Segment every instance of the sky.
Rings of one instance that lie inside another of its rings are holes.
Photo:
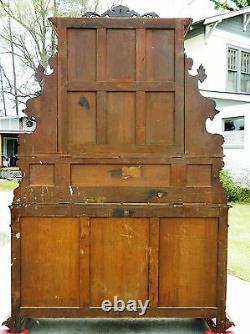
[[[199,20],[199,19],[218,14],[218,11],[214,10],[213,3],[209,0],[123,0],[122,3],[127,6],[131,9],[133,9],[141,14],[147,12],[154,11],[161,17],[190,17],[195,19],[193,20]]]

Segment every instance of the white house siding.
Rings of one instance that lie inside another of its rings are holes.
[[[195,73],[201,63],[206,69],[207,78],[203,83],[199,85],[202,95],[210,97],[215,100],[217,109],[221,112],[215,118],[213,122],[207,121],[207,128],[209,132],[223,134],[222,119],[232,117],[244,116],[245,126],[245,131],[239,131],[237,135],[242,136],[244,132],[244,140],[243,147],[239,148],[228,148],[224,144],[224,156],[225,168],[229,169],[235,178],[239,181],[250,187],[250,94],[241,94],[227,93],[227,46],[230,45],[250,50],[250,33],[249,26],[245,33],[242,29],[242,16],[222,21],[211,34],[207,39],[204,35],[204,25],[199,29],[200,33],[197,35],[193,32],[189,35],[194,37],[190,38],[185,41],[185,49],[187,56],[193,58],[194,64],[191,73]]]

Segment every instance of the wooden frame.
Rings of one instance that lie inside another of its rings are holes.
[[[125,298],[149,298],[150,305],[144,317],[197,317],[206,319],[217,318],[216,330],[223,333],[228,326],[225,317],[227,238],[227,208],[224,192],[219,180],[219,172],[222,166],[222,136],[206,133],[205,121],[217,113],[213,102],[199,94],[197,81],[202,79],[202,68],[194,78],[188,74],[192,61],[185,58],[183,50],[184,33],[190,23],[189,19],[127,18],[55,18],[51,19],[59,36],[58,54],[51,64],[54,71],[50,76],[43,76],[44,84],[43,94],[27,103],[27,114],[36,116],[37,128],[34,134],[19,136],[19,165],[23,173],[23,182],[16,190],[12,209],[12,316],[6,323],[13,332],[20,331],[23,317],[138,317],[135,313],[123,312],[118,315],[113,311],[107,313],[100,309],[100,301],[115,294]],[[130,279],[131,271],[142,283],[137,284]],[[60,290],[57,281],[65,282],[64,291]],[[178,278],[177,283],[170,279],[174,272]],[[40,286],[35,294],[34,288],[38,281]],[[117,255],[118,261],[114,260],[113,253]],[[86,45],[88,53],[81,49]]]

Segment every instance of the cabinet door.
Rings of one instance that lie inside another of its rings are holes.
[[[160,220],[159,272],[159,306],[174,306],[178,307],[193,306],[216,306],[217,257],[217,244],[218,222],[217,218],[165,218]]]
[[[46,307],[79,306],[79,224],[77,218],[65,217],[61,218],[49,217],[26,217],[21,219],[21,306],[42,306]]]

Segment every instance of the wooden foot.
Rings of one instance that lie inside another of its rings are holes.
[[[14,334],[19,333],[23,334],[27,334],[30,332],[26,329],[23,329],[24,319],[23,319],[19,316],[14,316],[7,319],[7,320],[2,323],[2,325],[7,327],[10,329],[5,332],[8,333],[12,333]]]
[[[235,324],[230,320],[226,317],[225,321],[222,322],[217,324],[215,322],[213,319],[207,318],[205,320],[209,328],[210,329],[206,331],[205,334],[226,334],[233,334],[233,332],[227,331],[227,330],[233,326],[235,326]]]

